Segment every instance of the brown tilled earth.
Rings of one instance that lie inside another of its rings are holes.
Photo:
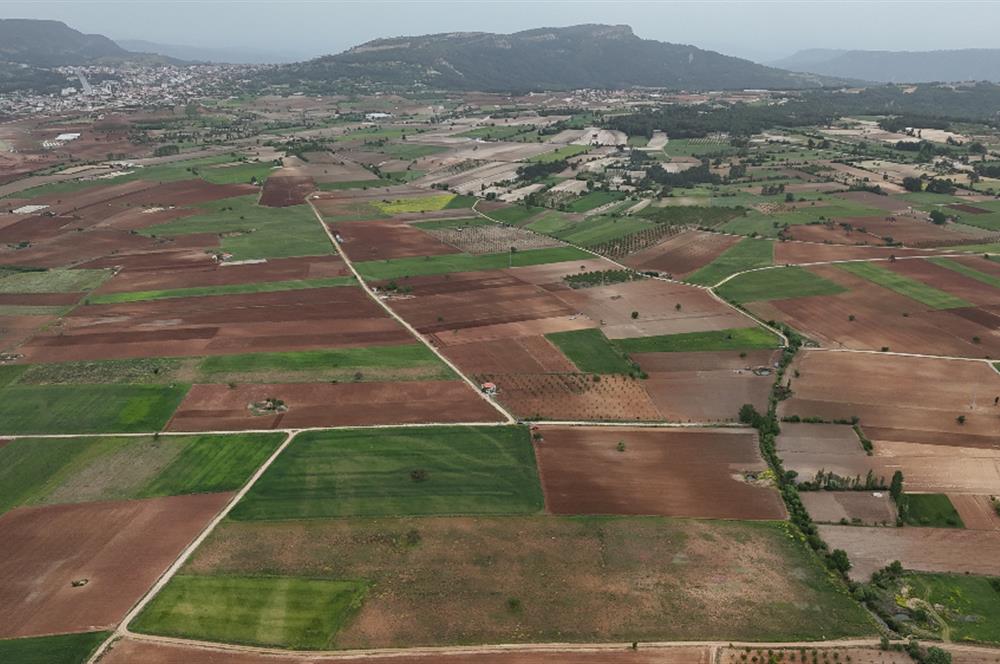
[[[851,579],[867,581],[873,572],[883,568],[895,560],[899,560],[905,568],[917,571],[979,574],[991,576],[1000,576],[1000,532],[994,531],[910,527],[894,528],[875,528],[829,525],[819,525],[819,533],[832,549],[838,548],[846,551],[853,566],[850,572]]]
[[[595,380],[591,374],[533,374],[499,373],[475,375],[475,379],[481,383],[492,382],[498,386],[497,400],[517,415],[525,418],[555,420],[617,421],[660,421],[664,419],[643,386],[641,380],[622,375],[604,375]]]
[[[948,496],[959,515],[966,529],[977,530],[1000,531],[1000,518],[994,497],[987,495],[963,495],[953,494]]]
[[[801,500],[813,521],[824,523],[839,523],[843,519],[849,522],[871,526],[879,525],[886,526],[894,526],[896,522],[896,510],[891,498],[887,492],[858,491],[801,491],[800,496]]]
[[[190,356],[397,344],[413,341],[411,336],[357,287],[333,287],[278,292],[179,298],[120,304],[82,306],[21,347],[26,362],[47,362],[144,357]]]
[[[1000,410],[993,405],[993,397],[1000,394],[1000,375],[985,363],[914,357],[807,350],[798,355],[791,368],[800,375],[792,380],[793,397],[779,403],[778,414],[782,417],[792,415],[820,417],[826,419],[847,419],[858,416],[867,435],[873,440],[916,442],[994,449],[1000,448],[997,425]],[[960,415],[966,418],[963,424],[956,420]]]
[[[653,270],[669,274],[676,278],[680,278],[697,270],[711,262],[726,250],[740,241],[740,237],[700,231],[686,231],[661,243],[632,254],[625,259],[624,263],[640,271]]]
[[[207,259],[196,262],[182,263],[173,268],[157,265],[149,267],[126,265],[114,278],[104,283],[95,293],[130,292],[138,291],[180,289],[193,287],[230,285],[292,280],[328,278],[351,275],[349,271],[339,257],[332,255],[272,259],[259,263],[225,265]]]
[[[433,235],[403,221],[383,220],[358,222],[345,222],[329,224],[331,230],[339,234],[343,240],[340,245],[352,261],[382,260],[396,258],[439,255],[459,253],[459,249],[440,240]]]
[[[932,251],[893,247],[856,246],[839,244],[825,244],[817,242],[801,242],[790,241],[774,243],[774,261],[776,265],[879,258],[888,258],[893,255],[898,256],[915,256],[934,255]]]
[[[993,288],[977,280],[950,269],[925,260],[908,260],[885,264],[891,271],[919,281],[964,300],[975,306],[992,307],[1000,307],[1000,288]],[[970,264],[975,270],[985,265],[988,270],[996,262],[984,260],[980,257],[978,261]]]
[[[523,373],[573,373],[577,370],[570,360],[564,356],[558,348],[541,335],[450,345],[442,349],[444,354],[466,374],[475,374],[508,372]]]
[[[786,514],[782,500],[774,488],[754,481],[753,476],[767,468],[760,455],[755,431],[733,429],[670,429],[540,426],[539,431],[544,438],[535,445],[547,510],[556,514],[655,514],[669,516],[738,519],[784,519]]]
[[[316,189],[313,179],[304,175],[284,175],[280,171],[267,178],[258,204],[268,207],[284,207],[304,204],[308,195]]]
[[[115,625],[232,496],[228,493],[169,497],[144,500],[16,508],[0,517],[0,540],[5,543],[0,562],[0,637],[5,638],[106,629]],[[88,579],[83,587],[72,587],[73,580]]]
[[[463,381],[415,381],[393,382],[252,384],[236,385],[199,384],[192,387],[168,424],[166,429],[175,431],[247,430],[258,429],[406,424],[426,422],[494,422],[500,419],[499,413]],[[281,399],[288,405],[288,412],[255,416],[248,406],[269,398]]]
[[[130,664],[136,662],[147,664],[710,664],[710,652],[708,647],[642,648],[634,651],[623,645],[620,649],[595,652],[576,650],[562,652],[549,649],[534,651],[446,653],[371,655],[359,657],[325,657],[313,655],[273,655],[218,651],[190,646],[161,644],[126,638],[114,645],[110,653],[101,658],[102,664]],[[854,659],[860,664],[881,664],[881,660]],[[895,660],[885,660],[886,664],[896,664]]]

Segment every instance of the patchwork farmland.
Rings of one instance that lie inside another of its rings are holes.
[[[879,113],[735,134],[671,135],[671,113],[769,113],[781,106],[769,92],[668,95],[634,91],[642,103],[602,95],[457,93],[425,89],[420,94],[272,95],[208,99],[185,108],[114,114],[136,141],[114,138],[129,167],[98,162],[90,142],[49,151],[25,137],[0,162],[35,157],[47,170],[0,183],[0,541],[0,660],[75,664],[333,662],[777,664],[902,664],[939,646],[961,663],[996,662],[1000,635],[993,619],[1000,526],[1000,274],[995,179],[995,127],[964,127],[987,151],[926,139],[984,177],[965,188],[904,149],[858,140]],[[0,125],[0,136],[46,136],[58,125],[38,119]],[[153,154],[182,129],[214,141]],[[80,116],[57,124],[70,130],[97,122]]]

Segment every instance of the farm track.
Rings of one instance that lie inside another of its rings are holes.
[[[293,651],[282,649],[191,640],[178,638],[128,633],[129,640],[156,644],[171,645],[209,652],[224,653],[242,653],[268,656],[278,661],[311,659],[336,660],[355,660],[361,658],[373,661],[387,661],[407,657],[427,657],[430,662],[435,657],[450,655],[491,655],[507,653],[537,654],[592,653],[629,652],[630,643],[548,643],[500,644],[476,646],[456,646],[324,651]],[[715,662],[720,650],[726,648],[815,648],[822,649],[859,647],[878,648],[881,640],[874,638],[858,638],[821,641],[760,642],[738,641],[688,641],[642,642],[637,644],[639,652],[660,651],[667,653],[672,649],[705,648],[709,650],[709,661]],[[996,657],[1000,650],[988,646],[948,643],[948,651]],[[95,664],[99,659],[91,659]]]

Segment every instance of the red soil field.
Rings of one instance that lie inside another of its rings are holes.
[[[393,258],[425,256],[459,253],[458,249],[421,230],[402,221],[377,221],[330,223],[331,230],[337,233],[343,238],[342,247],[352,261],[384,260]]]
[[[751,350],[745,352],[745,357],[740,357],[740,352],[732,351],[665,352],[639,353],[631,353],[630,357],[646,372],[669,372],[735,370],[744,370],[762,366],[771,366],[778,356],[778,350]]]
[[[545,373],[549,372],[572,373],[578,370],[551,342],[541,335],[468,343],[449,346],[444,349],[445,355],[465,373],[471,374],[511,372],[518,373]]]
[[[849,576],[857,581],[868,580],[873,572],[884,567],[895,560],[899,560],[905,568],[917,571],[979,574],[993,576],[1000,576],[1000,532],[992,531],[912,527],[869,528],[833,525],[819,525],[819,533],[832,549],[839,548],[846,551],[853,565]]]
[[[572,316],[549,317],[444,331],[427,335],[428,340],[437,347],[442,348],[455,345],[529,336],[542,335],[558,332],[595,328],[594,322],[582,315]]]
[[[793,397],[779,403],[778,416],[798,415],[834,419],[847,419],[857,415],[870,439],[1000,449],[997,420],[1000,410],[993,405],[994,396],[1000,395],[1000,375],[985,363],[913,357],[806,350],[797,357],[791,368],[800,375],[792,380]],[[966,418],[963,424],[956,421],[959,414]]]
[[[101,660],[103,664],[130,664],[141,661],[145,664],[711,664],[710,648],[686,646],[654,648],[645,645],[634,651],[623,646],[615,650],[587,651],[580,647],[568,647],[564,652],[547,648],[477,652],[473,649],[466,653],[427,652],[423,654],[406,655],[395,653],[381,655],[371,654],[355,657],[344,655],[325,657],[312,654],[262,654],[216,650],[195,645],[180,645],[149,642],[134,638],[126,638],[116,643]]]
[[[15,509],[0,517],[0,539],[5,543],[0,562],[0,638],[107,629],[115,625],[232,496],[227,493],[169,497],[144,500],[86,503]],[[72,587],[72,581],[87,578],[86,586]]]
[[[114,202],[114,207],[120,208],[128,206],[132,207],[155,206],[163,207],[178,206],[188,206],[257,193],[258,189],[249,184],[214,184],[198,178],[194,179],[161,183],[149,188],[117,198]],[[77,211],[84,216],[93,216],[95,211],[91,209]]]
[[[244,430],[259,429],[425,423],[434,422],[495,422],[501,419],[497,411],[464,382],[456,381],[427,381],[291,384],[247,384],[234,387],[211,384],[193,386],[166,427],[170,430],[177,431]],[[279,398],[287,404],[288,411],[280,414],[256,416],[247,408],[251,403],[260,402],[267,398]]]
[[[168,249],[148,251],[139,253],[121,254],[115,254],[80,263],[75,267],[86,268],[119,268],[125,270],[169,270],[181,268],[207,268],[215,265],[212,257],[201,248],[178,248],[169,243],[163,243]]]
[[[188,235],[173,241],[161,238],[150,238],[121,231],[97,229],[80,232],[65,232],[54,238],[37,243],[23,249],[14,249],[6,245],[0,246],[0,264],[45,267],[72,267],[101,258],[134,253],[196,247],[202,249],[218,247],[219,237],[214,234]]]
[[[981,309],[931,310],[924,304],[871,282],[832,265],[808,267],[809,271],[848,288],[847,292],[826,296],[815,296],[749,303],[747,308],[764,319],[782,320],[809,337],[826,346],[865,350],[879,350],[884,347],[900,352],[980,358],[986,355],[1000,356],[1000,337],[990,332],[1000,321],[992,311]],[[972,342],[975,336],[980,337],[980,344]]]
[[[519,416],[533,419],[607,421],[659,421],[664,418],[652,401],[639,380],[620,375],[603,375],[596,382],[590,374],[523,374],[504,373],[476,375],[475,379],[480,383],[493,382],[499,387],[497,399]]]
[[[60,324],[36,336],[20,349],[27,361],[45,362],[146,357],[192,356],[409,343],[413,338],[357,287],[334,287],[276,292],[180,298],[120,304],[81,306],[62,319]]]
[[[768,468],[760,456],[755,431],[733,429],[671,429],[540,426],[543,437],[535,446],[547,509],[554,514],[617,514],[739,519],[784,519],[785,511],[781,498],[773,487],[755,484],[745,479],[744,473],[756,474]],[[624,452],[617,449],[624,442]]]
[[[912,249],[897,247],[881,247],[787,241],[774,243],[774,262],[779,265],[876,258],[889,258],[890,256],[933,255],[934,251]]]
[[[271,175],[265,183],[259,204],[268,207],[283,207],[304,204],[308,195],[316,189],[313,179],[306,176],[295,176]]]
[[[40,327],[48,325],[56,320],[56,316],[0,316],[0,348],[7,350],[13,349],[19,344],[32,335]]]
[[[208,259],[197,262],[185,262],[172,267],[156,265],[147,270],[142,266],[126,266],[112,279],[104,283],[95,293],[125,292],[256,283],[280,281],[328,278],[351,275],[339,256],[324,255],[320,256],[271,259],[259,263],[224,265]]]
[[[600,325],[609,338],[626,338],[746,327],[751,324],[748,318],[715,299],[705,290],[691,286],[650,279],[599,287],[573,290],[568,288],[552,292],[574,311],[582,312]],[[635,310],[640,314],[636,320],[630,316]]]
[[[399,283],[413,289],[407,297],[392,300],[391,305],[394,310],[422,333],[432,333],[536,319],[573,315],[576,310],[542,288],[522,281],[502,271],[481,272],[401,279]]]
[[[657,245],[642,250],[627,257],[623,263],[640,271],[653,270],[668,274],[678,278],[688,275],[711,262],[726,250],[739,242],[741,237],[698,231],[686,231]]]

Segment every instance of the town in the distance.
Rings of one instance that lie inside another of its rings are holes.
[[[1000,49],[905,52],[811,50],[767,64],[638,36],[626,25],[589,24],[510,33],[466,32],[375,39],[333,55],[281,64],[231,64],[131,48],[55,21],[0,18],[0,663],[19,664],[992,664],[1000,662]]]

